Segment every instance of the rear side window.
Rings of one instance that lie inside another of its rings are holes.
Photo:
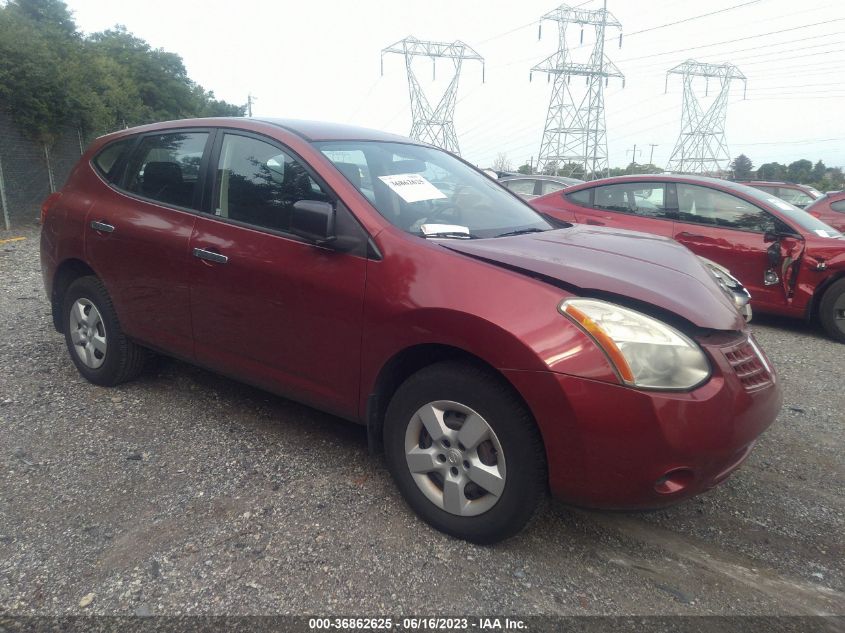
[[[93,159],[93,163],[102,176],[106,178],[109,182],[115,183],[119,177],[117,170],[121,158],[125,150],[129,147],[131,139],[123,139],[109,144],[98,153]]]
[[[199,176],[199,169],[208,136],[207,132],[180,132],[145,137],[130,157],[127,168],[126,189],[143,197],[172,205],[184,207],[193,207]]]
[[[667,214],[663,185],[659,183],[626,183],[595,188],[594,204],[595,208],[655,218],[665,218]]]
[[[332,202],[331,198],[311,176],[302,164],[275,146],[257,139],[230,134],[225,134],[223,141],[216,173],[213,212],[217,216],[276,231],[289,232],[293,206],[297,201],[306,200]],[[350,163],[357,171],[358,166]]]
[[[845,213],[845,199],[831,203],[830,208],[834,211],[842,213]]]
[[[574,192],[565,194],[567,199],[572,202],[586,207],[592,206],[591,199],[591,194],[594,189],[584,189]]]

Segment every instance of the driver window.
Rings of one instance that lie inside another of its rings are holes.
[[[332,201],[329,197],[300,163],[273,145],[256,139],[226,133],[223,141],[216,174],[213,210],[214,215],[277,231],[288,231],[290,227],[290,217],[294,203],[301,200]]]
[[[680,221],[749,231],[762,232],[775,231],[775,221],[768,213],[752,204],[730,194],[706,187],[677,183],[678,201],[678,213]]]

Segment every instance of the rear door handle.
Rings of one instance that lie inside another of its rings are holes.
[[[585,223],[589,225],[604,226],[604,223],[598,220],[592,219],[587,219]]]
[[[196,257],[205,260],[217,263],[224,264],[228,263],[228,257],[220,253],[195,247],[191,253]]]
[[[701,235],[692,233],[684,231],[678,234],[679,237],[686,238],[701,239],[704,237]]]
[[[109,233],[114,232],[115,228],[114,226],[104,222],[98,221],[90,221],[90,227],[95,230],[100,232]]]

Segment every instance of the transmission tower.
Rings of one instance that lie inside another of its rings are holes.
[[[458,87],[463,60],[479,60],[482,64],[482,81],[484,73],[484,58],[465,43],[458,41],[450,43],[422,41],[410,36],[382,50],[381,71],[383,76],[384,53],[397,53],[404,54],[408,79],[411,104],[412,120],[411,138],[443,148],[456,154],[460,154],[459,147],[454,125],[454,117]],[[446,58],[452,61],[452,78],[436,107],[432,108],[421,87],[412,67],[412,61],[417,55],[432,58],[432,79],[436,78],[436,58]]]
[[[604,106],[604,88],[612,77],[624,79],[624,75],[605,54],[605,32],[608,27],[619,29],[619,42],[621,46],[621,24],[606,8],[588,11],[563,4],[541,18],[538,36],[542,37],[542,21],[556,21],[558,32],[558,50],[548,58],[533,67],[530,71],[546,73],[549,81],[554,80],[538,161],[538,170],[543,172],[563,169],[567,176],[581,169],[585,172],[597,174],[608,170],[607,145]],[[595,41],[587,63],[575,63],[567,41],[567,27],[573,24],[581,26],[580,40],[583,45],[584,27],[592,27],[595,33]],[[579,87],[570,85],[573,77],[585,77],[586,89],[582,92]]]
[[[725,126],[729,94],[732,80],[741,80],[745,90],[746,78],[733,64],[709,64],[688,60],[669,70],[666,77],[667,91],[669,76],[673,74],[681,75],[683,79],[683,100],[681,126],[681,131],[667,165],[667,171],[685,173],[718,174],[730,160],[725,134]],[[719,83],[719,92],[708,108],[704,109],[695,91],[695,78],[705,77],[705,96],[709,96],[709,79],[716,79]]]

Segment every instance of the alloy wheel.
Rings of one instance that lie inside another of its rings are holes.
[[[465,405],[450,401],[433,401],[419,408],[408,423],[405,435],[405,455],[408,468],[418,488],[438,508],[457,516],[476,516],[490,510],[498,501],[505,489],[506,475],[505,457],[500,443],[489,423],[478,413]]]
[[[75,351],[82,362],[91,369],[97,369],[102,366],[106,356],[107,348],[107,342],[105,325],[98,309],[89,299],[79,298],[73,304],[70,311],[70,337]]]

